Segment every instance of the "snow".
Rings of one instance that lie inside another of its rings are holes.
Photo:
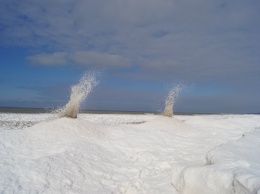
[[[245,135],[240,139],[229,142],[216,147],[209,151],[206,156],[206,165],[202,166],[175,167],[175,176],[173,176],[173,183],[180,193],[198,193],[205,194],[210,193],[214,194],[223,193],[242,193],[240,194],[260,193],[260,166],[259,162],[260,156],[260,152],[258,148],[260,147],[260,130],[245,134]]]
[[[201,194],[260,193],[260,153],[259,149],[260,143],[260,115],[177,115],[171,118],[150,114],[137,115],[117,114],[79,114],[78,119],[58,118],[51,114],[12,114],[0,113],[0,193],[129,193],[146,193]]]

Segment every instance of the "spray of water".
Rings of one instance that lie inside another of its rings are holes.
[[[87,97],[92,90],[98,83],[96,79],[96,73],[92,72],[93,73],[87,73],[83,75],[78,84],[71,87],[71,93],[69,102],[62,108],[56,111],[59,115],[60,117],[64,117],[77,118],[78,113],[79,111],[80,105]]]
[[[165,103],[164,115],[170,117],[174,116],[173,115],[174,109],[174,105],[178,97],[180,92],[181,92],[182,88],[180,85],[176,85],[178,86],[173,87],[169,92],[166,98]]]

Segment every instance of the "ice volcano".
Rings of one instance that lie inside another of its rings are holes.
[[[181,85],[176,85],[178,86],[173,87],[169,92],[166,98],[165,103],[164,115],[170,117],[174,116],[173,115],[174,109],[174,105],[178,97],[178,96],[182,89],[180,86]]]
[[[92,72],[93,73],[87,73],[83,75],[78,84],[71,87],[71,93],[69,102],[62,108],[56,111],[57,112],[58,112],[60,117],[64,117],[77,118],[78,113],[79,111],[80,105],[87,97],[92,90],[98,83],[96,79],[96,73]]]

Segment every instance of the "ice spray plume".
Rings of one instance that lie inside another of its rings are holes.
[[[174,87],[169,91],[167,98],[166,96],[165,104],[164,115],[170,117],[174,116],[173,115],[174,105],[178,97],[178,96],[182,89],[180,85],[178,85]]]
[[[69,102],[62,108],[56,112],[60,113],[59,114],[59,116],[64,117],[77,118],[77,115],[79,111],[80,105],[87,97],[92,90],[98,83],[96,80],[96,73],[92,72],[94,73],[87,73],[83,75],[78,84],[71,87],[71,93]]]

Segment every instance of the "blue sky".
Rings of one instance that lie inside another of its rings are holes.
[[[164,99],[170,87],[181,82],[184,88],[176,104],[175,110],[179,112],[198,112],[239,113],[260,112],[260,0],[254,0],[117,0],[104,1],[98,0],[48,0],[44,1],[34,0],[19,1],[13,0],[2,0],[0,10],[0,106],[39,107],[54,107],[64,105],[69,98],[71,85],[77,83],[84,71],[103,70],[98,77],[99,84],[92,92],[83,108],[104,110],[131,110],[158,111],[163,109]]]

